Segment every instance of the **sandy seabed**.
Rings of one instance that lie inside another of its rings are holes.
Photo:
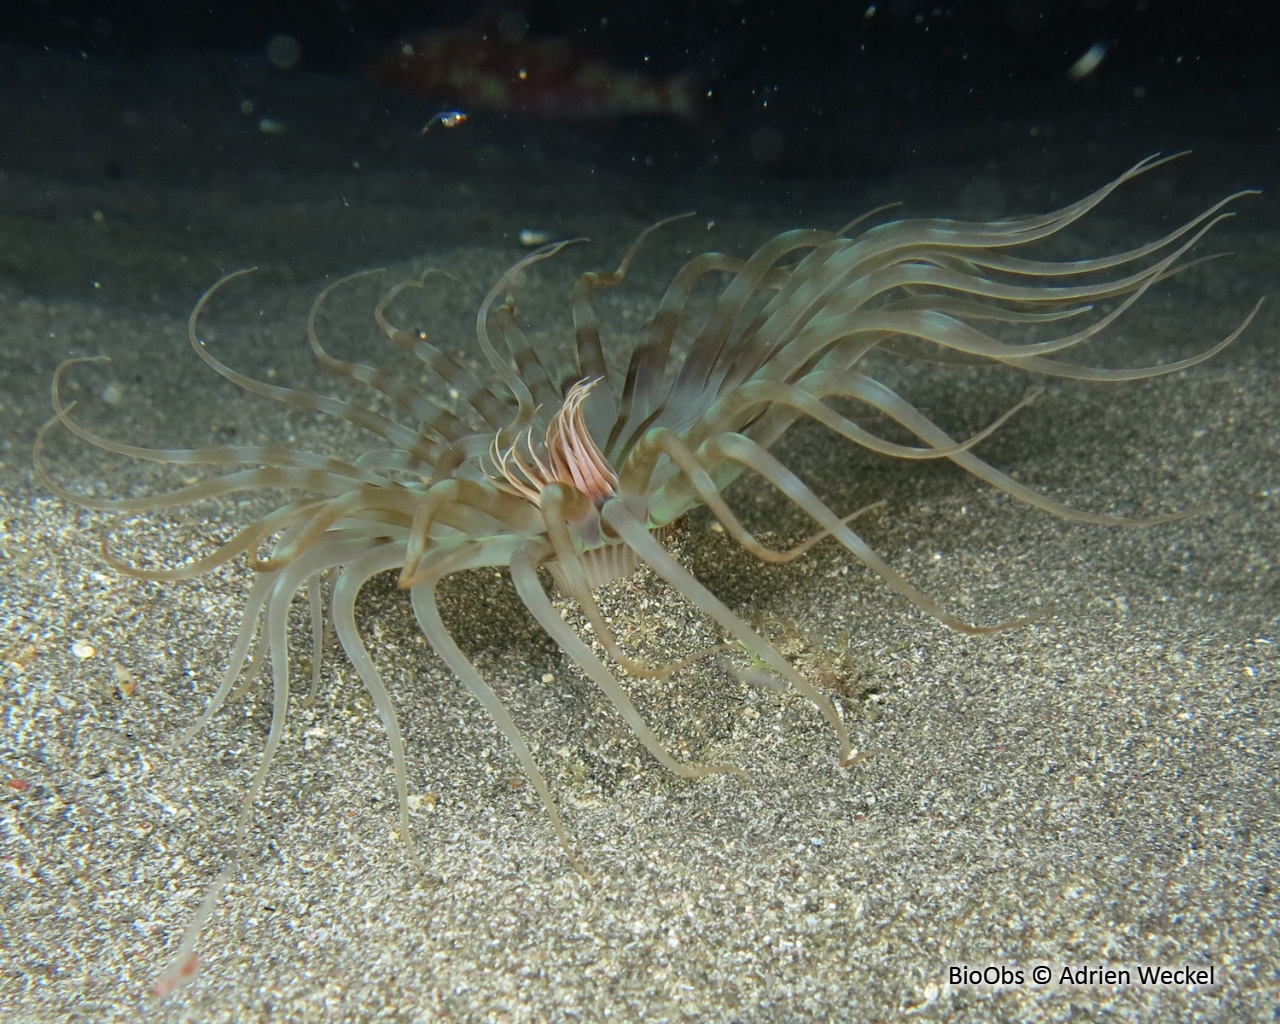
[[[445,590],[447,621],[527,730],[597,884],[575,873],[495,727],[423,643],[392,580],[374,582],[361,603],[361,626],[386,674],[408,739],[419,872],[399,846],[388,750],[371,703],[336,650],[315,704],[298,710],[253,821],[246,852],[200,944],[198,979],[156,1007],[146,997],[205,889],[227,861],[237,809],[265,735],[270,702],[256,690],[186,745],[173,744],[216,686],[249,582],[243,565],[188,584],[138,584],[115,575],[98,556],[100,517],[63,504],[34,481],[30,455],[55,366],[69,355],[110,355],[111,365],[76,367],[68,388],[86,422],[118,439],[169,446],[280,440],[351,455],[361,442],[341,425],[291,416],[216,379],[187,348],[185,318],[196,296],[225,270],[262,265],[211,305],[207,335],[227,362],[256,375],[319,387],[302,324],[324,277],[387,264],[386,285],[430,265],[450,271],[404,312],[472,358],[474,307],[532,230],[594,239],[529,278],[520,309],[534,336],[563,344],[573,274],[611,261],[646,223],[695,205],[700,217],[656,235],[602,315],[614,338],[640,327],[673,270],[707,247],[742,253],[785,226],[830,226],[893,198],[910,214],[992,217],[1049,209],[1089,191],[1150,151],[1196,147],[1197,153],[1128,186],[1075,234],[1090,255],[1154,237],[1236,188],[1271,189],[1216,231],[1210,250],[1232,250],[1149,294],[1093,351],[1109,366],[1182,358],[1225,335],[1277,280],[1276,144],[1150,103],[1136,123],[1061,117],[1052,140],[1029,117],[954,136],[912,160],[909,136],[884,144],[884,172],[801,182],[698,158],[698,133],[671,130],[653,171],[629,159],[616,131],[477,123],[463,133],[417,137],[419,107],[358,82],[268,76],[237,65],[96,65],[11,53],[3,138],[14,141],[0,173],[0,673],[3,677],[0,1016],[7,1021],[364,1021],[1255,1020],[1271,1015],[1278,1000],[1276,735],[1280,714],[1280,384],[1275,297],[1240,341],[1211,362],[1172,377],[1112,388],[1058,382],[982,449],[992,462],[1080,507],[1137,514],[1199,508],[1188,520],[1135,531],[1071,525],[1018,505],[952,468],[885,465],[814,429],[797,429],[781,452],[838,510],[886,499],[864,535],[902,571],[957,612],[986,623],[1031,613],[1034,624],[990,637],[961,636],[921,617],[829,542],[788,568],[763,568],[695,514],[679,549],[708,584],[832,687],[866,760],[841,770],[827,725],[800,695],[745,687],[712,661],[669,680],[628,684],[679,757],[734,761],[748,771],[687,783],[666,774],[493,576],[465,575]],[[1010,373],[912,366],[896,371],[903,392],[957,431],[984,423],[1024,395],[1029,382]],[[640,573],[604,595],[621,633],[685,654],[716,634],[654,578]],[[121,525],[121,551],[184,558],[249,513],[230,501]],[[62,482],[105,496],[158,484],[156,472],[58,436],[49,456]],[[376,281],[338,295],[324,328],[346,355],[364,350]],[[1149,986],[1061,974],[1143,964],[1214,969],[1214,986]],[[807,525],[777,497],[739,488],[737,501],[757,528],[795,539]],[[957,965],[1024,972],[992,987],[950,983]],[[310,650],[300,614],[296,651]]]

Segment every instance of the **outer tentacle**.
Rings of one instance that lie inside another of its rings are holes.
[[[723,649],[723,644],[701,649],[682,659],[655,666],[631,657],[620,648],[592,593],[592,575],[586,564],[587,555],[580,553],[568,525],[570,518],[567,508],[581,503],[586,497],[564,484],[553,484],[543,490],[540,502],[546,532],[555,560],[555,575],[562,581],[569,596],[579,604],[599,641],[609,655],[629,674],[644,678],[665,678]],[[595,556],[606,549],[597,547],[590,553]]]
[[[413,587],[410,591],[411,603],[420,627],[431,646],[466,687],[482,704],[512,748],[525,774],[538,794],[546,810],[556,837],[574,865],[589,880],[594,878],[571,843],[558,807],[545,778],[537,764],[520,729],[501,700],[454,641],[441,620],[435,596],[435,580],[429,580]]]
[[[595,404],[597,410],[588,423],[596,435],[604,438],[606,429],[616,421],[618,415],[617,384],[609,373],[601,342],[599,321],[591,302],[595,289],[611,289],[622,284],[636,253],[647,238],[661,228],[676,221],[692,217],[690,212],[665,218],[647,227],[637,236],[624,253],[616,269],[611,272],[588,272],[580,275],[572,290],[572,309],[579,380],[603,379],[606,385],[605,393],[597,397]]]
[[[830,531],[824,528],[788,550],[780,551],[763,544],[747,530],[725,500],[700,451],[696,452],[687,445],[680,436],[669,430],[652,430],[641,444],[670,458],[699,499],[725,528],[739,545],[763,561],[775,564],[786,564],[801,556],[813,546],[830,535]],[[878,502],[845,516],[840,522],[847,523],[873,509],[883,506],[884,502]]]
[[[435,273],[452,276],[431,267],[417,278],[401,282],[389,290],[379,301],[374,311],[375,322],[387,338],[402,349],[413,354],[459,396],[459,399],[478,413],[491,430],[499,430],[511,420],[512,411],[507,402],[500,398],[467,367],[429,341],[425,332],[410,332],[391,323],[386,313],[387,308],[402,291],[411,288],[420,289],[424,287],[426,278]],[[428,419],[421,428],[430,433],[434,424]]]
[[[674,558],[651,534],[644,523],[637,519],[622,500],[616,499],[605,504],[600,513],[608,525],[637,552],[640,558],[683,595],[718,622],[746,648],[814,703],[831,725],[839,740],[841,765],[851,763],[855,756],[847,730],[835,706],[814,685],[795,670],[777,650],[723,603]],[[841,531],[850,532],[835,520]]]
[[[407,762],[404,743],[393,704],[381,674],[369,654],[355,620],[355,604],[360,591],[367,582],[380,572],[400,567],[403,552],[396,544],[388,544],[363,553],[342,568],[335,583],[331,600],[333,624],[343,648],[364,685],[377,710],[391,751],[396,794],[401,823],[401,837],[415,865],[421,865],[410,829]]]
[[[511,578],[522,601],[543,629],[569,656],[609,699],[650,754],[672,772],[684,778],[700,778],[712,773],[741,771],[733,765],[691,765],[676,759],[652,731],[617,680],[577,634],[560,619],[537,578],[536,570],[529,560],[527,552],[521,551],[514,557],[510,568]]]
[[[1026,623],[1029,619],[1021,618],[992,626],[979,626],[965,621],[948,612],[894,570],[855,533],[793,473],[768,452],[749,439],[737,434],[726,434],[708,440],[705,446],[708,451],[739,462],[762,477],[789,498],[897,592],[926,614],[959,631],[972,634],[987,634],[1012,628]]]
[[[508,358],[501,356],[489,335],[488,322],[499,298],[509,286],[513,278],[530,266],[555,255],[568,245],[581,240],[581,238],[553,243],[536,251],[510,267],[494,285],[484,299],[477,314],[476,323],[477,339],[484,354],[518,403],[518,413],[503,433],[512,435],[503,442],[507,443],[531,421],[534,414],[535,404],[531,393]]]
[[[199,320],[210,299],[225,284],[252,271],[251,268],[227,275],[210,287],[199,299],[188,320],[188,335],[191,346],[201,359],[223,377],[248,392],[277,401],[307,412],[320,412],[349,422],[415,455],[423,465],[431,465],[440,446],[424,436],[362,405],[297,389],[262,382],[236,371],[213,355],[198,334]]]

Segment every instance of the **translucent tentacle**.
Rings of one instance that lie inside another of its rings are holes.
[[[723,603],[674,558],[652,535],[644,523],[637,519],[622,500],[616,499],[605,504],[601,510],[602,519],[652,568],[683,596],[719,623],[743,645],[815,704],[835,731],[840,745],[840,762],[847,765],[855,756],[847,730],[836,708],[814,685],[795,670],[777,650]],[[834,520],[839,529],[848,533],[848,528]]]
[[[628,726],[653,757],[676,775],[689,779],[700,778],[713,773],[741,771],[733,765],[693,765],[677,760],[652,731],[617,680],[577,634],[560,618],[537,578],[537,574],[525,551],[519,551],[513,559],[510,568],[511,578],[522,601],[543,629],[608,698],[624,719]]]
[[[593,877],[571,843],[558,807],[545,778],[538,766],[521,731],[505,705],[454,641],[441,620],[435,596],[435,581],[431,580],[416,585],[409,591],[414,612],[422,632],[432,647],[466,688],[480,701],[512,748],[524,772],[544,805],[556,837],[574,865],[588,880]]]
[[[1027,623],[1028,619],[1022,618],[991,626],[980,626],[965,621],[948,612],[894,570],[855,533],[793,473],[763,448],[742,435],[728,434],[708,440],[705,445],[709,452],[738,461],[774,486],[819,524],[894,590],[926,614],[959,631],[972,634],[987,634],[1012,628]]]
[[[395,789],[401,824],[401,838],[416,866],[422,865],[410,832],[407,762],[404,743],[393,704],[381,674],[369,654],[355,620],[355,603],[363,586],[378,573],[400,567],[403,549],[398,545],[388,544],[363,553],[341,568],[334,586],[331,601],[333,624],[343,648],[376,708],[391,750]]]

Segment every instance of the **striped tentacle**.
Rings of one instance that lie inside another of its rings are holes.
[[[368,652],[356,623],[355,608],[357,598],[366,583],[379,573],[400,567],[403,559],[403,550],[400,545],[388,545],[364,550],[342,567],[334,584],[331,599],[331,611],[334,629],[345,652],[376,708],[391,750],[394,781],[401,826],[401,838],[415,866],[420,863],[411,835],[409,815],[407,760],[403,738],[390,694],[380,673]]]
[[[861,400],[901,423],[896,407],[882,408],[883,401],[875,392],[862,386],[868,379],[859,374],[829,372],[804,378],[796,385],[770,381],[752,382],[721,400],[714,416],[705,417],[695,438],[683,437],[668,430],[653,430],[637,448],[637,469],[647,453],[651,473],[653,451],[660,451],[671,459],[667,480],[659,481],[634,474],[626,479],[624,494],[635,494],[637,486],[646,488],[650,520],[659,523],[672,521],[700,500],[728,525],[719,509],[725,506],[718,494],[744,471],[739,462],[709,463],[701,462],[706,440],[734,430],[736,423],[754,418],[753,410],[767,410],[745,433],[766,448],[799,417],[806,415],[849,440],[881,455],[908,460],[946,459],[967,451],[987,438],[1038,395],[1033,392],[980,431],[961,441],[948,438],[948,443],[935,442],[923,447],[902,445],[880,438],[820,401],[831,395]]]
[[[209,722],[231,698],[247,690],[265,662],[267,651],[266,643],[259,639],[260,619],[277,581],[277,576],[261,575],[254,580],[242,610],[239,629],[218,685],[198,719],[180,734],[174,746],[186,745],[207,726]]]
[[[418,278],[401,282],[387,291],[379,301],[374,311],[375,321],[386,337],[403,350],[412,354],[458,395],[459,400],[474,410],[491,430],[498,430],[510,421],[512,412],[508,402],[499,397],[468,368],[430,342],[425,332],[412,332],[392,324],[386,314],[387,307],[406,288],[423,288],[426,277],[433,273],[444,273],[433,268],[425,271]],[[425,410],[420,410],[422,424],[419,429],[429,434],[435,430],[433,419],[428,417]]]
[[[563,398],[560,388],[546,367],[516,320],[514,302],[510,297],[495,308],[492,317],[513,360],[522,382],[527,388],[537,410],[554,410]]]
[[[700,650],[682,659],[655,666],[628,656],[618,645],[592,592],[595,588],[631,572],[636,566],[634,552],[624,544],[613,544],[582,551],[569,525],[574,517],[571,508],[582,514],[584,495],[565,484],[553,484],[543,490],[539,497],[545,532],[551,547],[551,558],[548,563],[556,579],[566,594],[577,602],[606,652],[631,675],[646,678],[664,678],[699,661],[720,649],[718,645]],[[606,571],[612,578],[605,579]]]
[[[517,404],[517,408],[506,425],[498,430],[497,441],[501,449],[509,446],[532,423],[537,412],[537,404],[528,388],[510,359],[500,354],[489,333],[489,322],[495,311],[495,305],[517,276],[534,264],[554,256],[577,239],[553,243],[543,247],[511,266],[494,284],[479,307],[476,319],[477,340],[486,358],[507,387]]]
[[[388,525],[387,512],[403,510],[406,501],[396,501],[397,497],[411,499],[410,493],[396,485],[384,487],[363,487],[329,499],[319,505],[287,542],[278,543],[267,558],[255,557],[252,561],[253,569],[262,572],[270,572],[285,568],[318,543],[326,542],[330,536],[341,534],[340,526],[349,520],[358,520],[362,513],[370,511],[381,514],[374,519],[384,527]]]
[[[617,384],[609,372],[601,341],[599,320],[591,301],[595,290],[616,288],[623,283],[635,254],[650,235],[668,224],[690,217],[690,212],[665,218],[645,228],[633,241],[622,256],[616,269],[612,272],[590,271],[579,276],[573,287],[571,295],[571,309],[574,327],[577,376],[566,382],[561,390],[567,391],[570,384],[583,380],[603,380],[605,385],[588,408],[587,426],[594,436],[605,437],[608,429],[617,421],[619,413]]]
[[[363,384],[384,395],[396,404],[411,413],[419,423],[417,430],[419,434],[448,441],[455,441],[470,434],[473,428],[450,410],[404,381],[400,375],[387,372],[373,365],[339,359],[328,352],[319,339],[317,320],[321,309],[332,291],[344,284],[373,272],[363,271],[345,277],[326,286],[313,302],[307,321],[307,332],[310,345],[315,356],[326,368],[338,375]]]
[[[758,319],[760,336],[747,339],[739,358],[739,366],[760,365],[826,309],[833,300],[850,309],[865,302],[873,293],[866,279],[877,270],[929,258],[934,252],[957,248],[965,256],[981,250],[1027,244],[1055,234],[1097,206],[1121,184],[1165,160],[1154,158],[1138,163],[1124,175],[1074,204],[1049,214],[987,223],[926,219],[893,222],[872,228],[855,240],[835,242],[838,258],[827,258],[817,272],[797,271],[788,284],[770,301]],[[1221,208],[1221,202],[1174,234],[1175,238]],[[745,379],[740,368],[737,379]]]
[[[649,325],[646,340],[634,348],[629,362],[617,419],[607,435],[604,450],[613,458],[627,449],[665,407],[669,386],[668,377],[671,347],[686,318],[686,307],[693,288],[711,273],[741,273],[747,264],[743,259],[716,253],[705,253],[694,258],[684,265],[667,288]]]
[[[495,536],[506,531],[523,538],[535,537],[541,529],[541,517],[535,507],[504,492],[491,483],[454,478],[446,478],[433,483],[425,490],[414,495],[399,584],[402,589],[413,587],[431,566],[425,561],[440,540],[458,537]],[[452,530],[452,535],[441,539],[440,527]]]
[[[1180,360],[1144,367],[1124,369],[1106,369],[1064,363],[1055,360],[1036,357],[1021,357],[1004,361],[1044,376],[1100,382],[1121,382],[1139,380],[1176,373],[1209,360],[1235,341],[1249,325],[1262,307],[1264,300],[1260,298],[1236,328],[1218,343],[1203,352]]]
[[[245,465],[299,470],[314,474],[313,483],[296,485],[322,492],[334,488],[336,493],[349,487],[352,481],[378,485],[389,480],[343,460],[296,450],[283,445],[245,446],[212,446],[195,449],[160,449],[135,445],[108,438],[88,429],[70,417],[75,403],[65,403],[62,397],[62,378],[69,368],[78,364],[109,362],[108,357],[82,357],[65,360],[55,371],[52,384],[52,398],[56,418],[41,429],[37,449],[38,454],[49,429],[55,424],[60,424],[76,436],[100,449],[139,460],[170,464]]]
[[[973,278],[921,262],[874,271],[859,285],[858,293],[833,304],[833,314],[795,335],[787,345],[773,353],[766,370],[769,375],[781,379],[816,366],[851,366],[885,338],[898,335],[935,343],[941,348],[1028,369],[1026,360],[1066,350],[1091,339],[1121,316],[1220,220],[1221,216],[1210,219],[1173,251],[1154,264],[1126,277],[1102,285],[1060,286],[1029,286]],[[958,293],[1027,304],[1053,304],[1125,294],[1124,300],[1080,331],[1048,341],[1011,346],[999,342],[923,300],[913,310],[865,310],[865,304],[871,297],[904,286],[950,289]],[[1142,376],[1153,376],[1184,367],[1185,361],[1165,367],[1145,367]],[[1051,361],[1055,375],[1072,375],[1074,368]],[[846,324],[851,330],[843,337],[838,336]],[[1092,378],[1097,379],[1134,379],[1130,377]]]
[[[511,747],[524,773],[538,795],[548,815],[553,831],[571,861],[585,877],[592,878],[591,874],[571,843],[558,806],[523,734],[504,703],[458,646],[442,622],[436,597],[436,578],[429,578],[409,589],[413,610],[420,629],[430,645],[471,694],[479,700]],[[512,550],[507,559],[507,565],[515,559],[517,552]]]
[[[831,391],[862,402],[887,416],[932,447],[953,449],[942,455],[990,485],[1028,504],[1070,520],[1103,525],[1150,525],[1184,518],[1188,513],[1175,513],[1143,519],[1136,519],[1082,511],[1048,497],[1016,481],[968,451],[966,446],[957,444],[953,438],[912,405],[878,380],[859,373],[846,372],[832,375],[827,381],[814,381],[816,386],[831,386]],[[754,438],[746,438],[752,445],[763,447],[763,443]],[[714,443],[717,438],[710,438],[706,444]]]
[[[211,298],[224,284],[253,271],[241,270],[225,276],[202,294],[188,320],[188,336],[192,347],[204,362],[225,378],[249,393],[259,395],[306,412],[319,412],[351,423],[414,455],[421,465],[431,466],[440,448],[440,444],[423,437],[416,432],[358,403],[341,400],[298,389],[266,383],[239,373],[215,357],[198,335],[198,320]]]
[[[694,341],[668,394],[668,404],[678,408],[690,405],[701,405],[709,394],[713,394],[712,383],[726,358],[733,359],[737,353],[736,347],[730,347],[730,339],[734,337],[734,328],[746,306],[765,280],[776,279],[777,265],[780,260],[798,251],[815,249],[830,244],[834,237],[830,232],[811,229],[784,232],[759,248],[724,289],[707,323]],[[781,285],[780,295],[787,290],[788,282]],[[776,295],[769,303],[779,301]]]
[[[726,392],[746,380],[768,365],[777,345],[770,332],[783,309],[799,295],[803,296],[807,282],[825,280],[840,270],[831,268],[850,246],[847,240],[831,235],[825,242],[808,252],[797,263],[774,268],[779,281],[775,296],[770,297],[738,334],[736,340],[705,384],[717,394]]]
[[[677,482],[662,489],[655,495],[654,508],[650,509],[649,522],[667,519],[672,513],[663,507],[681,508],[691,506],[695,495],[742,547],[763,561],[775,564],[786,564],[801,556],[815,544],[830,534],[824,529],[786,550],[773,549],[762,543],[749,532],[721,495],[725,485],[716,475],[721,468],[703,458],[702,452],[693,450],[677,432],[662,428],[657,428],[649,432],[639,450],[664,455],[681,471]],[[846,523],[885,503],[878,502],[845,516],[841,521]],[[731,476],[739,475],[745,467],[735,464]],[[673,494],[677,489],[686,493]]]
[[[1063,208],[1048,213],[1019,216],[991,221],[965,221],[946,218],[927,218],[890,222],[870,229],[863,238],[878,232],[890,233],[897,229],[923,229],[939,242],[960,240],[963,246],[965,238],[974,239],[974,244],[984,244],[995,248],[1032,242],[1057,233],[1080,219],[1097,207],[1124,184],[1157,167],[1177,159],[1185,153],[1154,155],[1139,161],[1121,175],[1089,194]]]
[[[216,692],[195,724],[183,734],[180,742],[185,743],[198,733],[227,701],[253,681],[253,674],[265,659],[270,662],[273,709],[266,743],[257,768],[246,794],[236,828],[236,848],[241,848],[253,806],[259,797],[282,736],[289,695],[288,612],[294,596],[312,578],[359,556],[368,550],[368,544],[361,541],[333,540],[323,546],[315,548],[284,570],[261,575],[255,582],[243,613],[241,628],[233,646],[231,659]],[[260,630],[259,648],[246,665],[245,658]]]
[[[928,310],[966,322],[991,322],[1017,324],[1040,324],[1069,319],[1090,312],[1094,306],[1088,304],[1045,310],[1010,309],[965,299],[959,296],[926,294],[908,295],[890,301],[878,308],[884,312],[910,312]],[[908,361],[965,366],[990,365],[989,360],[942,348],[919,339],[897,335],[882,334],[878,336],[859,336],[855,344],[858,351],[878,350]],[[860,357],[840,342],[829,348],[819,357],[803,364],[800,375],[831,368],[856,364]]]
[[[1259,194],[1257,190],[1241,190],[1222,199],[1208,207],[1196,216],[1158,239],[1115,254],[1085,259],[1054,261],[1037,260],[1018,256],[997,249],[983,248],[954,258],[971,268],[975,267],[1015,275],[1034,277],[1064,277],[1098,273],[1135,263],[1152,256],[1171,245],[1212,218],[1217,222],[1221,218],[1215,216],[1232,203],[1242,198]],[[1229,212],[1223,216],[1232,217],[1234,213]]]
[[[221,543],[208,555],[163,569],[152,569],[135,566],[116,555],[112,549],[112,541],[124,517],[118,517],[104,528],[101,545],[102,557],[112,568],[126,576],[158,582],[195,579],[243,554],[253,555],[262,544],[275,534],[307,519],[313,511],[324,504],[325,499],[307,499],[285,505],[262,517],[240,530],[230,539]]]

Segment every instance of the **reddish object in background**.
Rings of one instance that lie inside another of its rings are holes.
[[[421,92],[458,107],[521,113],[549,118],[604,121],[635,114],[664,115],[691,121],[698,115],[694,81],[688,74],[664,79],[614,69],[567,40],[510,38],[496,28],[474,26],[431,33],[399,43],[373,67],[373,76],[409,91]]]

